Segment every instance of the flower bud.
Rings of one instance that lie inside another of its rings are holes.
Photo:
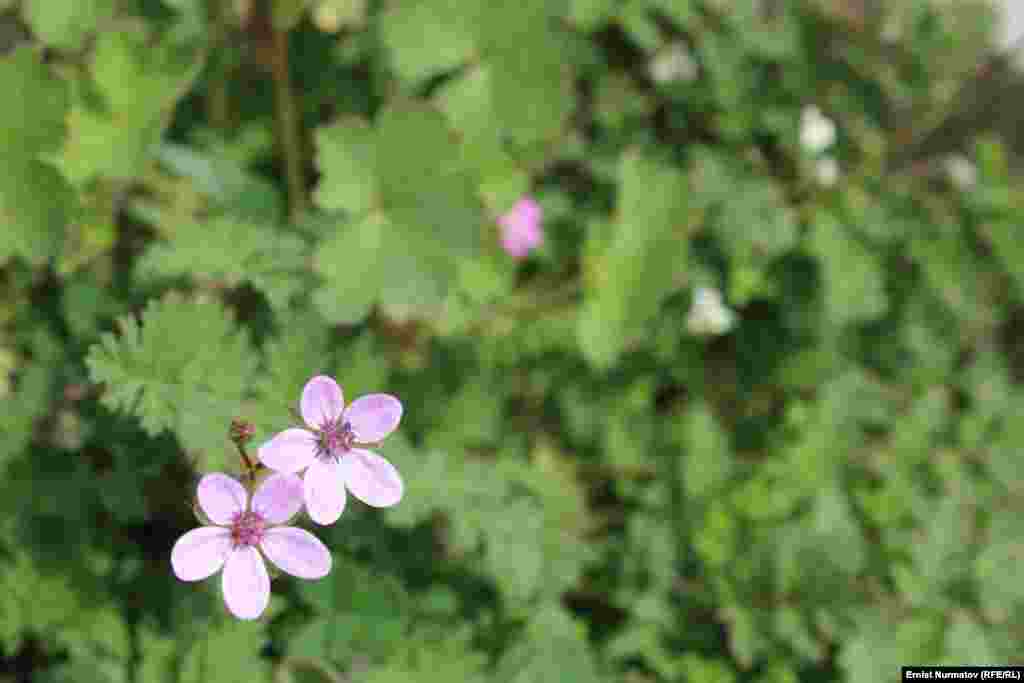
[[[240,446],[245,444],[251,439],[255,432],[255,427],[252,423],[238,418],[232,420],[229,430],[229,437],[235,444]]]

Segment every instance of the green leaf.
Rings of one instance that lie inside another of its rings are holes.
[[[727,482],[733,467],[733,460],[731,448],[728,438],[704,402],[693,404],[673,425],[675,441],[685,449],[683,464],[683,482],[688,496],[696,500],[707,499],[718,494],[721,486]]]
[[[6,168],[20,168],[59,148],[65,134],[65,116],[68,105],[68,91],[65,83],[53,76],[48,68],[28,45],[21,45],[0,61],[0,84],[6,92],[19,94],[12,98],[3,109],[0,128],[0,147],[5,151],[1,163]]]
[[[725,660],[708,658],[692,653],[687,653],[679,664],[679,669],[684,673],[686,680],[695,683],[735,683],[736,673],[734,669],[726,664]]]
[[[768,645],[765,631],[764,616],[764,610],[737,606],[728,607],[726,619],[729,623],[729,650],[743,669],[749,669],[762,656]]]
[[[683,28],[687,27],[692,20],[698,15],[699,11],[696,6],[698,4],[691,0],[649,0],[648,4],[663,12]]]
[[[169,31],[158,38],[144,27],[140,31],[134,24],[126,24],[122,30],[104,32],[99,37],[93,53],[91,70],[96,92],[103,106],[98,108],[80,92],[69,119],[69,136],[58,162],[66,178],[75,185],[81,185],[98,176],[121,180],[131,180],[141,171],[144,163],[156,153],[174,106],[201,71],[203,52],[177,45],[174,31]]]
[[[75,210],[75,198],[71,189],[57,171],[48,164],[31,160],[22,166],[0,169],[0,265],[14,256],[19,256],[31,264],[36,265],[56,259],[63,244],[64,230]]]
[[[500,401],[495,400],[495,387],[497,383],[494,378],[481,374],[471,380],[458,391],[446,407],[444,421],[435,433],[438,437],[432,441],[440,447],[448,447],[454,449],[469,447],[493,446],[497,444],[502,431],[502,407]]]
[[[374,212],[342,226],[334,236],[321,246],[315,257],[314,269],[326,282],[313,294],[313,302],[317,309],[327,320],[337,323],[355,323],[366,317],[375,301],[379,298],[387,273],[385,266],[387,256],[384,246],[387,233],[393,229],[385,214]]]
[[[179,674],[179,683],[205,683],[218,680],[247,681],[254,683],[270,683],[270,663],[261,657],[260,652],[266,639],[266,624],[262,621],[243,621],[224,616],[223,621],[210,626],[206,633],[191,640]]]
[[[202,223],[188,223],[177,226],[171,241],[151,245],[135,267],[140,279],[164,277],[169,278],[187,276],[199,283],[212,282],[217,286],[234,288],[246,282],[264,294],[275,309],[283,310],[295,296],[302,292],[306,283],[306,246],[300,238],[268,225],[253,225],[229,215],[221,215]]]
[[[1010,219],[986,224],[984,233],[988,241],[992,246],[995,255],[1013,279],[1016,287],[1018,296],[1024,295],[1024,243],[1021,239],[1021,230],[1017,219]]]
[[[911,549],[915,572],[922,581],[921,587],[924,593],[910,596],[911,601],[922,606],[933,604],[934,595],[959,580],[968,568],[963,525],[964,519],[962,503],[954,497],[947,497],[937,502],[932,517],[927,521],[925,541],[914,545]]]
[[[498,662],[493,680],[498,683],[597,683],[601,678],[581,625],[574,621],[557,602],[546,602],[537,607],[520,638],[506,651]]]
[[[377,157],[374,131],[358,119],[347,118],[316,130],[316,161],[322,176],[313,196],[318,206],[328,210],[342,209],[356,215],[367,212],[375,201]]]
[[[674,168],[633,151],[623,156],[620,168],[622,185],[617,211],[619,219],[611,238],[593,267],[594,271],[577,332],[581,349],[588,361],[600,368],[609,367],[624,350],[630,335],[638,333],[642,325],[655,315],[663,300],[672,293],[677,271],[687,263],[687,233],[679,226],[679,217],[686,214],[686,185],[684,177]]]
[[[299,584],[299,592],[322,615],[309,623],[292,642],[289,655],[350,663],[356,653],[383,662],[401,648],[400,644],[410,626],[410,598],[400,583],[392,578],[379,572],[371,571],[344,558],[336,557],[331,575],[316,581],[304,581]]]
[[[922,269],[927,286],[958,316],[966,320],[977,318],[983,310],[979,300],[978,270],[979,266],[965,237],[957,226],[948,224],[937,227],[939,234],[932,237],[917,233],[911,241],[910,254]]]
[[[62,624],[73,621],[82,610],[87,600],[75,587],[69,575],[63,574],[54,575],[42,573],[27,553],[19,552],[5,559],[5,570],[0,577],[0,642],[11,645],[16,645],[29,634],[48,632]]]
[[[320,317],[312,313],[302,313],[280,319],[279,333],[265,343],[264,365],[253,383],[254,397],[241,416],[254,422],[256,427],[253,443],[261,443],[294,422],[293,411],[298,405],[305,382],[319,374],[332,374],[333,356],[328,347],[328,330]],[[341,375],[342,382],[351,401],[347,383]]]
[[[826,655],[826,646],[812,630],[809,620],[796,609],[792,607],[783,607],[775,613],[774,628],[776,635],[787,643],[803,660],[821,662]]]
[[[54,77],[29,46],[20,46],[0,61],[0,89],[15,94],[0,115],[0,186],[0,264],[14,256],[20,256],[32,264],[38,264],[55,257],[73,206],[74,197],[58,173],[41,159],[60,148],[65,132],[65,117],[68,105],[67,87],[62,81]]]
[[[453,69],[469,59],[474,51],[472,16],[466,11],[468,3],[455,3],[443,0],[414,0],[391,8],[380,17],[381,38],[391,53],[391,64],[407,88],[411,87],[437,74]]]
[[[35,434],[36,421],[45,416],[50,409],[54,400],[53,393],[55,373],[61,354],[60,345],[54,337],[42,329],[37,329],[31,331],[33,361],[21,364],[14,391],[4,396],[5,409],[0,412],[0,430],[6,437],[0,441],[0,473],[5,468],[10,459],[25,449]],[[6,368],[0,368],[0,372],[6,373]]]
[[[456,276],[457,257],[474,255],[478,248],[481,211],[471,178],[462,167],[458,150],[443,116],[434,109],[411,103],[399,103],[380,112],[373,133],[350,127],[333,127],[318,134],[319,163],[325,174],[315,193],[326,206],[347,209],[357,216],[321,249],[316,266],[328,284],[313,296],[320,312],[332,322],[358,322],[378,299],[390,307],[432,313],[441,305],[450,281]]]
[[[570,0],[568,17],[570,21],[585,31],[593,31],[611,20],[614,16],[621,0]]]
[[[825,288],[824,295],[826,310],[831,322],[838,326],[875,319],[884,315],[888,308],[885,277],[877,258],[853,236],[847,234],[845,227],[829,214],[820,214],[812,238],[811,249],[821,264]]]
[[[245,165],[247,159],[234,158],[245,155],[237,149],[247,144],[261,145],[258,139],[255,143],[246,143],[243,134],[229,143],[218,141],[203,149],[167,142],[160,145],[154,152],[159,162],[175,175],[190,179],[196,190],[206,196],[213,205],[229,212],[233,215],[260,223],[265,223],[283,215],[283,196],[276,186],[248,170]],[[159,226],[171,233],[178,220],[172,217],[172,225],[165,225],[162,221]]]
[[[496,466],[477,461],[456,458],[436,450],[423,455],[399,457],[395,462],[406,483],[406,493],[403,504],[388,510],[389,519],[396,524],[409,528],[441,511],[448,514],[453,544],[464,551],[470,551],[483,544],[483,566],[508,596],[518,601],[525,601],[539,594],[557,595],[575,581],[590,555],[583,542],[582,496],[572,475],[542,464],[548,456],[538,455],[537,470],[510,463]],[[447,494],[441,499],[428,493],[435,488],[442,481]],[[389,438],[393,452],[396,444]]]
[[[55,47],[70,50],[78,50],[86,38],[96,30],[101,21],[108,20],[114,15],[115,5],[111,0],[86,0],[65,3],[42,0],[27,0],[21,4],[23,17],[35,35],[44,42]]]
[[[461,166],[458,151],[453,144],[453,137],[442,114],[435,109],[411,104],[391,107],[379,115],[377,123],[378,176],[382,205],[407,243],[403,251],[427,258],[435,268],[439,260],[447,272],[454,257],[473,254],[478,245],[481,213],[472,182]],[[417,149],[416,155],[409,155],[409,149]]]
[[[311,4],[311,0],[273,0],[271,7],[271,18],[273,27],[279,31],[288,31],[294,28],[301,19],[307,7]]]
[[[461,164],[475,172],[479,180],[481,194],[497,212],[506,210],[529,189],[529,179],[525,171],[510,155],[502,141],[501,129],[494,124],[497,116],[491,95],[493,69],[485,64],[471,69],[459,78],[452,81],[441,90],[437,97],[438,104],[460,138]]]
[[[559,136],[573,107],[571,72],[561,48],[563,38],[543,25],[538,25],[522,35],[509,31],[504,34],[508,43],[503,42],[489,57],[488,62],[492,70],[491,96],[499,127],[514,141],[524,146],[547,141]]]
[[[124,318],[119,319],[120,335],[104,334],[100,342],[91,347],[86,361],[92,380],[106,385],[101,402],[110,409],[135,415],[150,436],[171,430],[186,449],[204,452],[207,469],[216,469],[228,449],[227,430],[231,419],[238,414],[254,368],[254,360],[247,336],[235,326],[221,306],[214,303],[190,302],[173,295],[147,305],[140,319]]]
[[[1024,605],[1024,583],[1018,580],[1015,569],[1024,558],[1024,551],[1021,547],[1016,514],[1007,510],[993,515],[988,534],[987,544],[980,550],[973,568],[979,588],[981,604],[986,614],[994,621],[1006,621]]]
[[[403,649],[386,666],[373,668],[361,678],[366,683],[434,683],[438,681],[458,681],[464,683],[482,683],[491,679],[483,673],[487,664],[487,656],[473,649],[470,629],[463,627],[454,630],[450,628],[416,632],[402,641]]]
[[[936,654],[941,646],[944,619],[940,612],[904,618],[896,625],[868,607],[858,618],[857,628],[846,641],[838,658],[838,664],[845,672],[850,683],[866,683],[891,677],[893,671],[898,671],[900,666],[912,661],[928,662],[937,660]]]
[[[844,493],[836,487],[829,487],[820,492],[815,500],[814,519],[814,530],[821,540],[822,548],[835,565],[850,575],[856,575],[865,565],[867,553],[864,540],[850,509]]]
[[[986,628],[964,613],[960,612],[955,615],[946,635],[946,664],[952,666],[999,666],[1004,660],[994,649],[988,637]]]

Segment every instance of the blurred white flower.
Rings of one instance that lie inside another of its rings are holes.
[[[838,161],[831,157],[825,157],[815,162],[815,176],[820,185],[827,187],[832,187],[837,182],[840,171]]]
[[[685,43],[677,40],[658,53],[650,63],[650,75],[655,82],[661,84],[678,81],[690,82],[698,76],[698,66]]]
[[[944,161],[944,167],[947,174],[953,183],[961,190],[966,190],[971,188],[976,184],[977,176],[977,171],[975,165],[962,155],[954,155],[947,157]]]
[[[1019,0],[1001,0],[999,28],[998,45],[1003,51],[1010,51],[1024,36],[1024,7]],[[1024,50],[1017,50],[1010,56],[1011,62],[1018,70],[1024,70]]]
[[[824,116],[816,106],[808,106],[803,110],[801,118],[800,139],[801,145],[812,154],[817,154],[824,151],[833,145],[836,139],[836,127],[832,120]]]
[[[700,287],[695,290],[693,303],[687,317],[686,324],[688,332],[697,336],[715,336],[724,334],[730,331],[736,323],[736,314],[723,304],[721,294],[716,288]]]

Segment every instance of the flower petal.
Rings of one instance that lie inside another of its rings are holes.
[[[327,376],[321,375],[312,378],[305,386],[302,393],[300,404],[301,414],[307,425],[312,428],[320,428],[327,422],[334,422],[342,413],[344,406],[342,390],[335,380]]]
[[[272,525],[283,524],[293,517],[301,509],[303,500],[303,485],[299,475],[274,472],[264,480],[253,496],[252,509]]]
[[[344,476],[346,488],[357,498],[367,504],[376,507],[389,507],[398,503],[404,494],[404,485],[395,467],[384,458],[372,452],[360,449],[353,449],[344,456],[340,464]]]
[[[352,402],[344,412],[344,420],[349,422],[359,443],[377,443],[396,429],[402,416],[403,410],[401,402],[395,397],[387,394],[370,394],[361,397]]]
[[[204,513],[214,524],[223,525],[229,524],[235,515],[245,511],[248,500],[248,495],[243,485],[235,479],[223,473],[211,473],[202,477],[198,485],[197,492],[198,501]]]
[[[181,536],[172,548],[171,563],[175,576],[184,581],[197,581],[207,578],[222,568],[231,549],[230,530],[221,527],[207,526],[194,529]]]
[[[222,589],[224,600],[230,612],[240,619],[251,620],[260,616],[269,603],[270,587],[270,580],[264,561],[255,547],[239,547],[228,555],[222,576]]]
[[[539,223],[541,219],[542,211],[540,205],[534,200],[530,198],[523,198],[518,201],[513,210],[519,217],[521,221],[527,224],[535,225]]]
[[[283,571],[293,576],[306,579],[318,579],[327,575],[330,571],[332,564],[331,554],[325,545],[309,531],[295,527],[277,527],[268,530],[260,545],[267,558]]]
[[[340,518],[346,503],[346,497],[343,472],[339,464],[332,462],[326,462],[315,461],[306,472],[303,479],[304,499],[309,516],[316,523],[322,525],[329,525],[334,523]]]
[[[306,467],[315,459],[317,450],[315,436],[311,431],[298,428],[289,428],[277,434],[259,448],[258,455],[261,462],[269,468],[287,474],[292,474],[300,471]]]

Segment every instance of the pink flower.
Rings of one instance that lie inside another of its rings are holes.
[[[516,259],[524,258],[532,250],[540,245],[543,240],[543,232],[541,227],[542,211],[538,203],[531,198],[522,198],[506,213],[498,218],[498,222],[501,229],[501,244],[504,250],[511,256]]]
[[[404,484],[394,466],[384,458],[362,447],[379,442],[397,428],[402,415],[402,404],[397,398],[386,394],[371,394],[360,397],[345,407],[341,388],[331,377],[315,376],[304,386],[300,404],[301,416],[308,427],[287,429],[277,434],[258,450],[259,459],[269,468],[286,473],[296,473],[306,468],[303,483],[305,502],[310,518],[320,525],[332,524],[340,518],[346,502],[346,489],[362,502],[375,507],[389,507],[398,503],[403,496]]]
[[[301,509],[302,482],[297,476],[275,473],[263,481],[250,502],[247,490],[235,479],[219,472],[204,475],[198,484],[197,495],[200,508],[215,526],[206,526],[191,530],[178,539],[172,550],[171,563],[175,576],[184,581],[198,581],[209,577],[223,567],[222,592],[227,607],[237,618],[249,620],[259,617],[269,602],[270,580],[264,561],[264,556],[282,571],[299,578],[316,579],[326,576],[331,569],[332,559],[327,547],[307,530],[283,525]]]

